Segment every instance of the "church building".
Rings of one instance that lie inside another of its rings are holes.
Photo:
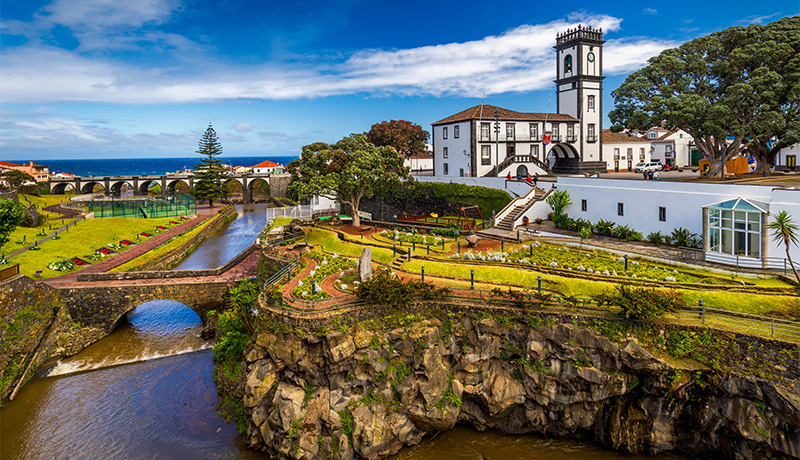
[[[606,166],[602,152],[602,48],[604,43],[602,30],[579,26],[556,36],[556,79],[557,113],[521,112],[485,104],[475,106],[445,118],[432,124],[434,176],[481,177],[524,176],[535,173],[572,174],[605,172]]]

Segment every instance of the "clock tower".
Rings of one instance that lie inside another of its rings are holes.
[[[557,113],[571,115],[579,120],[576,147],[579,160],[582,165],[581,169],[593,169],[594,164],[603,160],[601,140],[602,124],[602,84],[604,78],[602,72],[602,49],[604,41],[602,29],[595,29],[579,25],[576,29],[572,29],[556,36],[556,44],[557,78],[555,82],[557,86]]]

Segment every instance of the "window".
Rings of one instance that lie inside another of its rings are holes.
[[[443,175],[448,175],[449,171],[448,165],[447,163],[443,163]]]
[[[490,124],[488,123],[481,123],[481,128],[480,126],[481,132],[481,140],[485,141],[490,140]]]
[[[646,161],[645,160],[645,148],[640,148],[639,156],[639,160],[642,162]]]
[[[460,132],[460,128],[457,124],[456,126],[454,126],[453,134],[454,138],[459,138]]]
[[[465,169],[461,168],[459,170],[459,175],[460,177],[464,177],[464,170]]]
[[[481,165],[491,165],[491,147],[487,145],[483,145],[482,147],[481,145]]]
[[[530,139],[533,140],[537,140],[539,139],[538,130],[538,124],[536,123],[532,123],[529,125]]]
[[[590,94],[587,98],[587,110],[590,111],[595,111],[595,96]]]
[[[657,137],[657,133],[653,131],[650,132],[649,131],[647,135],[648,139],[656,139]]]
[[[587,201],[586,199],[582,199],[581,202],[581,211],[582,211],[586,212],[588,207],[587,205]]]
[[[595,124],[588,124],[587,129],[587,141],[590,142],[594,142],[596,141],[596,137]]]
[[[567,126],[567,136],[569,137],[573,137],[574,135],[574,126],[570,124],[570,125]]]
[[[539,146],[534,144],[531,144],[531,155],[538,159],[539,157]]]
[[[512,156],[516,154],[515,148],[515,144],[513,143],[508,143],[507,146],[507,151],[506,156],[508,157]]]
[[[506,126],[506,140],[511,141],[515,140],[515,126],[516,125],[507,123]]]
[[[632,160],[633,158],[633,148],[627,148],[627,159]]]
[[[448,147],[443,147],[443,158],[448,158]]]
[[[572,56],[570,55],[566,55],[564,59],[564,72],[572,72]]]
[[[761,246],[761,222],[766,209],[763,211],[747,201],[740,199],[736,199],[708,208],[708,231],[707,240],[709,251],[759,258]]]
[[[664,222],[666,222],[666,207],[659,207],[658,213],[659,219],[659,221]]]
[[[673,146],[669,144],[668,143],[665,147],[665,157],[672,157],[673,150]]]
[[[614,148],[614,152],[613,150],[614,156],[614,160],[619,160],[620,158],[620,149],[618,148]]]
[[[622,203],[617,203],[617,215],[620,216],[624,216],[624,204]]]
[[[552,135],[554,140],[557,140],[557,138],[559,134],[559,126],[556,124],[552,124]]]
[[[443,127],[443,139],[447,139],[448,137],[448,127]]]

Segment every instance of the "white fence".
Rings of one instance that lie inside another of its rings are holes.
[[[340,205],[336,203],[332,205],[323,207],[311,205],[301,205],[288,207],[274,208],[270,208],[266,209],[266,216],[267,220],[274,218],[288,218],[299,219],[303,218],[310,219],[314,217],[328,216],[333,215],[338,215],[340,211]]]

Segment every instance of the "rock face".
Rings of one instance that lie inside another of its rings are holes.
[[[247,349],[238,384],[249,422],[246,438],[250,445],[279,458],[377,459],[396,453],[401,447],[418,443],[426,432],[450,429],[457,423],[514,434],[536,433],[549,436],[587,439],[613,449],[628,452],[681,451],[704,458],[763,459],[800,457],[800,402],[797,394],[760,379],[706,371],[675,369],[630,340],[617,345],[595,331],[567,324],[534,327],[522,322],[501,324],[492,319],[473,320],[463,315],[443,324],[438,320],[412,320],[396,329],[354,326],[346,333],[336,332],[317,336],[292,332],[260,333]]]

